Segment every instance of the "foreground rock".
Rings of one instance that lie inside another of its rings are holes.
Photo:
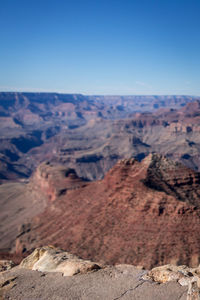
[[[194,291],[190,287],[187,280],[188,276],[194,277],[193,273],[183,272],[181,279],[187,281],[184,285],[177,276],[169,276],[165,283],[161,282],[158,272],[162,278],[162,273],[166,271],[167,266],[163,266],[163,269],[155,270],[148,272],[139,268],[129,265],[104,266],[102,269],[98,264],[80,259],[68,253],[52,247],[43,247],[37,249],[18,266],[6,271],[0,273],[0,299],[8,300],[37,299],[45,299],[60,300],[67,299],[71,300],[75,299],[90,300],[102,299],[111,300],[123,299],[132,300],[188,300],[196,300],[199,298],[194,298]],[[186,270],[181,267],[170,266],[172,274],[178,272],[178,268]],[[200,292],[197,287],[196,292]]]
[[[35,249],[35,251],[21,262],[20,267],[28,269],[40,271],[45,272],[61,272],[65,276],[70,276],[78,274],[82,274],[86,273],[90,271],[101,269],[100,265],[87,260],[83,260],[74,255],[55,248],[49,246],[47,247],[43,247]]]
[[[199,300],[200,298],[200,266],[197,268],[190,268],[186,266],[164,265],[166,266],[161,266],[153,269],[143,276],[143,279],[148,280],[152,280],[159,283],[164,283],[172,281],[176,281],[182,286],[188,286],[187,299],[188,300]]]

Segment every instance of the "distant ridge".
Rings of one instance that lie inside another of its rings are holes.
[[[192,117],[184,118],[189,114],[185,108],[188,103],[195,103],[198,99],[191,96],[87,96],[79,94],[39,93],[0,92],[0,184],[9,180],[17,180],[29,177],[40,162],[47,160],[58,162],[76,169],[78,175],[90,180],[100,179],[114,165],[118,159],[126,158],[132,156],[141,159],[151,152],[160,152],[164,154],[169,154],[173,158],[175,152],[179,154],[179,159],[189,166],[196,169],[200,168],[200,161],[194,157],[198,152],[198,137],[187,137],[187,130],[197,130],[191,128]],[[186,135],[179,142],[180,134],[173,141],[173,136],[177,132],[181,132]],[[174,143],[168,148],[163,139],[165,136]],[[184,139],[189,141],[192,146],[185,146]],[[199,121],[197,115],[193,118],[198,126]],[[119,139],[123,147],[119,148]],[[174,146],[179,143],[178,150]]]

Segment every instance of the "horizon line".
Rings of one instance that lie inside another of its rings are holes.
[[[108,94],[90,94],[74,92],[65,92],[47,91],[18,91],[20,90],[12,91],[13,90],[8,91],[0,90],[0,93],[15,93],[24,94],[22,93],[31,94],[52,94],[58,94],[69,95],[73,95],[92,96],[96,96],[94,97],[103,96],[109,97],[115,96],[113,97],[121,96],[125,96],[129,97],[134,96],[141,96],[145,97],[152,96],[179,96],[196,97],[200,97],[200,95],[184,94],[146,94]]]

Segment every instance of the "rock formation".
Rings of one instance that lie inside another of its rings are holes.
[[[40,163],[48,160],[60,163],[71,168],[75,168],[78,175],[91,180],[101,179],[108,170],[120,159],[132,157],[143,158],[149,153],[154,152],[170,155],[174,159],[181,160],[190,167],[200,169],[199,148],[199,133],[200,127],[199,112],[200,108],[198,103],[199,97],[181,96],[86,96],[75,94],[38,93],[0,93],[0,184],[10,180],[17,180],[28,178]],[[119,142],[124,146],[118,148]],[[188,104],[187,109],[184,107]]]
[[[67,252],[62,251],[53,247],[48,246],[48,247],[37,248],[32,254],[27,257],[20,263],[20,267],[44,272],[61,272],[65,276],[72,276],[78,274],[83,274],[92,271],[97,270],[101,268],[98,264],[93,262],[81,259]]]
[[[63,169],[56,166],[43,164],[36,172],[29,185],[32,184],[49,197],[48,204],[43,212],[32,219],[27,226],[19,233],[16,244],[17,253],[29,251],[45,243],[60,247],[77,255],[97,261],[109,263],[126,263],[143,266],[147,268],[168,263],[179,264],[186,264],[190,266],[197,266],[199,262],[200,239],[199,235],[200,225],[200,204],[199,200],[200,190],[200,174],[193,171],[160,155],[153,154],[145,158],[141,163],[133,159],[120,161],[110,170],[103,180],[94,182],[85,182],[78,179],[74,172],[70,171],[67,177],[63,176]],[[62,175],[49,175],[61,173]]]

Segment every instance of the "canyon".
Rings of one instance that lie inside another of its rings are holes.
[[[47,160],[63,164],[76,170],[78,176],[91,180],[101,179],[110,168],[120,159],[134,157],[140,160],[150,153],[157,152],[182,162],[186,165],[196,170],[200,170],[199,149],[199,116],[200,112],[199,103],[200,98],[187,96],[87,96],[76,94],[20,93],[0,93],[0,182],[2,183],[8,180],[26,180],[33,172],[40,163]]]
[[[23,186],[29,196],[29,205],[33,205],[34,201],[39,205],[40,201],[45,204],[40,206],[41,211],[32,216],[24,223],[22,219],[17,232],[10,238],[4,238],[0,244],[1,249],[6,247],[19,256],[30,252],[35,248],[44,244],[56,246],[82,257],[109,264],[124,263],[143,266],[148,269],[154,266],[170,263],[177,264],[186,264],[190,266],[198,266],[200,259],[199,255],[200,245],[199,233],[200,207],[200,173],[194,171],[159,154],[150,154],[140,162],[133,158],[121,160],[105,175],[104,179],[92,182],[79,178],[74,169],[47,162],[40,165],[30,179],[29,183]],[[6,232],[7,225],[6,221],[2,226],[2,232]],[[13,202],[17,207],[17,199],[12,198],[11,207]],[[13,228],[13,221],[10,217],[9,224]],[[18,199],[24,199],[24,191]]]
[[[197,267],[199,263],[200,238],[198,234],[200,227],[200,161],[199,157],[200,149],[200,97],[180,96],[94,96],[36,93],[0,93],[0,203],[1,207],[0,220],[1,224],[0,237],[0,257],[10,259],[18,263],[36,248],[44,245],[51,245],[87,259],[105,264],[130,264],[148,269],[165,264],[185,264],[191,267]]]

